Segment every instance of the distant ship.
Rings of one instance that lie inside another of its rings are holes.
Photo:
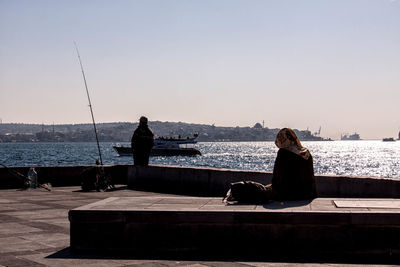
[[[349,135],[347,134],[341,135],[341,140],[360,140],[360,135],[357,133],[356,133]]]
[[[382,141],[387,142],[391,142],[395,141],[395,139],[391,137],[389,138],[383,138]]]
[[[169,138],[159,137],[154,140],[154,145],[151,151],[151,156],[192,156],[201,155],[200,151],[193,147],[194,144],[197,143],[196,138],[199,136],[196,133],[193,138]],[[132,156],[132,150],[130,146],[121,146],[117,144],[117,145],[112,147],[120,156]]]
[[[387,142],[391,142],[396,141],[395,138],[389,137],[387,138],[383,138],[382,141]],[[396,140],[400,140],[400,130],[398,134],[398,139]]]

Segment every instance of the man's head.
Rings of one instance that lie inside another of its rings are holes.
[[[145,116],[141,116],[139,120],[140,125],[147,125],[148,121],[148,120]]]

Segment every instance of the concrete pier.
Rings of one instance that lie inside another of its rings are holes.
[[[311,202],[274,202],[264,205],[225,205],[220,201],[232,181],[252,180],[268,184],[272,173],[166,166],[135,167],[130,165],[104,166],[117,184],[129,184],[129,188],[123,185],[110,192],[80,192],[80,173],[89,166],[65,167],[37,167],[40,183],[52,181],[54,186],[51,192],[40,189],[29,190],[3,189],[0,196],[0,266],[65,266],[78,265],[129,266],[141,264],[175,266],[199,265],[204,266],[297,266],[299,262],[318,267],[322,262],[343,267],[346,263],[379,264],[385,263],[398,264],[400,255],[399,212],[400,180],[371,177],[316,176],[319,197]],[[20,185],[5,168],[0,168],[0,188],[16,188]],[[27,168],[16,167],[24,174]],[[120,252],[129,252],[121,257]],[[180,194],[170,195],[171,191]]]
[[[202,256],[230,258],[240,258],[261,259],[270,257],[269,253],[302,257],[323,256],[344,257],[348,256],[379,257],[400,257],[400,200],[319,198],[312,201],[273,202],[263,205],[224,205],[219,198],[179,197],[142,197],[138,198],[120,197],[113,197],[74,209],[69,212],[69,219],[71,223],[71,248],[80,251],[128,252],[132,255],[143,256],[151,252],[160,255],[196,257]]]
[[[319,256],[310,251],[296,257],[289,253],[274,254],[268,250],[262,250],[262,259],[255,258],[251,259],[239,255],[212,257],[183,257],[184,252],[167,255],[157,254],[149,252],[147,256],[123,255],[107,255],[103,253],[87,252],[74,252],[70,246],[70,224],[67,211],[112,197],[121,198],[137,199],[135,203],[142,202],[146,199],[175,199],[175,206],[180,202],[187,208],[194,208],[187,205],[187,197],[182,196],[132,190],[122,186],[117,187],[117,190],[109,192],[82,192],[78,186],[72,187],[56,187],[50,192],[40,189],[28,190],[4,189],[0,191],[0,266],[194,266],[216,267],[223,266],[253,267],[266,266],[312,266],[317,267],[328,266],[357,266],[390,264],[395,267],[399,262],[395,257],[387,255],[383,257],[357,257],[356,253],[346,258],[339,258],[335,255],[331,256],[325,255]],[[288,211],[294,208],[307,210],[318,202],[326,202],[322,199],[317,199],[311,203],[296,207],[287,203],[282,207],[279,202],[270,205],[268,210],[279,212]],[[226,206],[228,212],[244,209],[248,209],[248,205],[242,206]],[[321,210],[328,210],[334,208],[331,203],[326,203],[327,207],[320,206]],[[376,209],[383,217],[386,211],[391,212],[391,209]],[[343,212],[352,213],[352,208],[342,208]],[[215,201],[218,208],[224,208],[217,198]],[[368,235],[364,237],[367,242],[372,242]],[[359,209],[360,212],[368,209],[364,207]],[[164,204],[165,211],[169,211]],[[261,246],[268,245],[263,242]],[[157,207],[154,203],[153,208]],[[312,232],[310,237],[314,236]]]

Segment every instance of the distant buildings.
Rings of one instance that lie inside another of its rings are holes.
[[[357,133],[356,133],[349,135],[347,134],[341,135],[341,140],[360,140],[360,135]]]
[[[166,122],[154,121],[149,123],[156,136],[184,137],[191,136],[196,133],[199,133],[198,141],[208,142],[206,141],[271,141],[275,140],[276,135],[280,129],[270,129],[258,123],[251,127],[217,127],[213,125],[194,124],[178,122]],[[0,131],[0,142],[89,142],[95,141],[95,137],[92,124],[64,125],[57,125],[47,126],[31,124],[2,124]],[[103,142],[129,142],[133,132],[138,123],[121,122],[119,123],[101,123],[97,125],[99,140]],[[300,130],[294,129],[299,138],[303,141],[320,140],[326,140],[319,136],[313,135],[309,130]]]

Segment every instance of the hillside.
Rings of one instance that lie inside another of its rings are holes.
[[[156,136],[171,137],[169,136],[182,137],[191,136],[195,133],[199,134],[198,141],[273,141],[279,129],[276,128],[272,129],[265,127],[264,128],[258,123],[253,127],[220,127],[212,125],[197,124],[178,122],[170,122],[150,121],[149,124]],[[95,141],[95,138],[92,124],[74,124],[52,125],[4,123],[0,125],[0,142],[86,142]],[[138,123],[122,122],[114,122],[112,123],[100,123],[96,125],[98,130],[99,140],[103,142],[129,142],[133,132]],[[301,140],[323,140],[321,137],[312,135],[310,131],[294,129],[296,133]]]

